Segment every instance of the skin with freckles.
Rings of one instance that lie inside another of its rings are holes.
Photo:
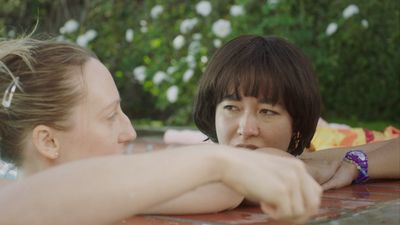
[[[61,138],[60,161],[64,162],[79,159],[95,156],[113,154],[121,154],[128,143],[136,138],[136,133],[129,119],[122,110],[120,104],[120,96],[110,73],[104,65],[95,59],[90,59],[85,66],[83,72],[85,81],[87,96],[76,107],[76,111],[71,115],[71,119],[75,125],[69,132],[58,132]]]
[[[24,152],[26,157],[24,163],[20,168],[19,176],[26,176],[37,172],[47,167],[57,165],[75,160],[99,156],[123,153],[127,144],[136,138],[136,133],[129,119],[120,108],[120,96],[110,73],[105,66],[96,59],[92,58],[85,65],[82,71],[77,69],[75,73],[83,73],[82,87],[86,93],[85,97],[74,107],[71,115],[69,121],[72,125],[70,129],[66,130],[58,130],[48,126],[40,125],[35,128],[32,133],[32,142],[28,142],[27,147]],[[48,148],[54,149],[55,155],[42,154],[41,140],[46,141],[54,144]],[[44,163],[47,156],[52,159],[50,164]]]

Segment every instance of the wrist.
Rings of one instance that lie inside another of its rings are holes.
[[[355,164],[356,163],[350,162],[350,163],[345,160],[343,161],[346,161],[344,165],[345,165],[346,170],[350,177],[351,177],[352,181],[356,180],[359,175],[359,170]]]
[[[223,182],[226,171],[230,163],[230,153],[222,149],[217,145],[213,144],[212,144],[208,146],[207,147],[207,151],[209,151],[209,155],[208,153],[205,160],[209,165],[210,163],[212,177],[214,182]]]
[[[354,180],[353,178],[353,183],[362,183],[368,180],[369,176],[368,175],[368,160],[367,156],[363,151],[359,150],[352,150],[347,152],[343,160],[353,165],[358,171],[357,175],[356,175]]]

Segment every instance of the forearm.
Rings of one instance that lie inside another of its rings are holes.
[[[151,208],[144,213],[148,214],[182,214],[205,213],[216,212],[236,207],[244,201],[244,197],[235,191],[221,183],[215,183],[213,184],[208,184],[197,188],[189,192],[183,194],[171,200]],[[267,148],[262,148],[254,151],[258,152],[287,157],[293,157],[293,156],[279,149]]]
[[[396,142],[396,139],[392,139],[391,140],[381,141],[354,146],[343,147],[332,149],[333,150],[338,150],[342,151],[342,154],[344,154],[348,151],[355,149],[358,149],[368,153],[369,152],[386,148],[389,145],[391,145]],[[400,139],[398,138],[397,138],[398,141]]]
[[[181,148],[172,154],[166,150],[149,154],[140,154],[129,156],[106,157],[70,163],[32,176],[3,188],[0,193],[0,224],[24,224],[109,224],[131,215],[140,213],[156,205],[171,199],[198,186],[219,180],[220,176],[218,168],[219,164],[214,157],[215,154],[204,154],[204,151],[187,151]],[[206,148],[211,148],[210,146],[202,145]]]
[[[321,150],[315,152],[307,153],[309,152],[305,152],[299,157],[303,160],[309,160],[307,159],[316,160],[337,160],[341,161],[344,157],[345,155],[348,151],[357,149],[365,152],[368,153],[378,150],[378,151],[384,149],[389,146],[389,147],[397,143],[397,147],[399,144],[400,137],[396,139],[393,139],[371,143],[355,146],[342,147],[338,147],[334,148]]]
[[[368,168],[369,177],[373,179],[382,178],[400,178],[400,138],[398,138],[385,142],[385,145],[383,145],[376,151],[367,152],[368,160],[369,165]]]
[[[185,193],[173,199],[166,202],[160,204],[150,209],[145,211],[146,214],[185,214],[208,213],[213,213],[237,207],[243,200],[245,198],[243,196],[221,183],[214,183],[212,184],[207,184]]]

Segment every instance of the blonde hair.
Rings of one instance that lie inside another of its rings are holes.
[[[82,66],[91,58],[96,58],[94,54],[72,43],[63,43],[50,40],[41,41],[27,37],[17,39],[0,41],[0,100],[5,97],[6,91],[12,82],[16,83],[16,89],[11,100],[11,105],[7,107],[0,105],[0,155],[1,159],[8,161],[17,165],[21,164],[22,158],[21,152],[25,143],[25,139],[29,131],[38,125],[46,125],[61,130],[67,130],[72,126],[68,121],[71,114],[71,110],[85,94],[82,82]]]

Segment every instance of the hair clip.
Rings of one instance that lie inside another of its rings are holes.
[[[5,108],[9,108],[11,105],[12,99],[17,86],[17,84],[19,81],[19,76],[12,80],[12,81],[5,91],[2,102],[2,104]]]

